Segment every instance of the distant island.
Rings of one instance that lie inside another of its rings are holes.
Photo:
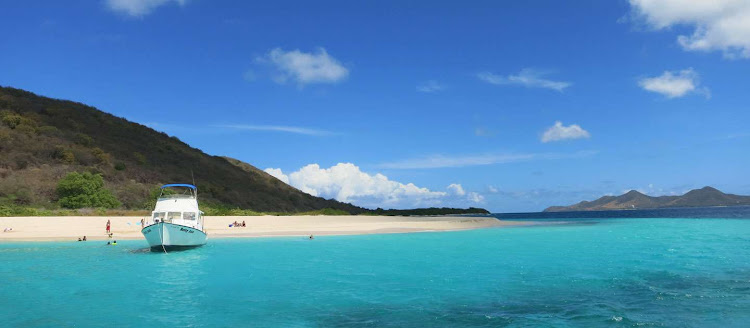
[[[662,196],[654,197],[632,190],[620,196],[605,196],[593,201],[585,201],[569,206],[550,206],[543,212],[586,211],[619,210],[668,208],[689,207],[735,206],[750,205],[750,196],[744,196],[724,193],[710,186],[707,186],[700,189],[694,189],[680,196]]]

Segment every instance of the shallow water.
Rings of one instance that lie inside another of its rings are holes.
[[[212,240],[202,248],[166,254],[146,251],[144,241],[119,241],[117,246],[105,246],[102,242],[40,243],[0,244],[0,316],[4,326],[93,326],[110,327],[133,326],[187,326],[194,327],[249,326],[334,327],[361,326],[423,327],[498,326],[522,327],[567,326],[723,326],[750,327],[750,219],[671,219],[608,219],[575,221],[570,224],[437,233],[320,237],[314,240],[292,237],[281,238]]]

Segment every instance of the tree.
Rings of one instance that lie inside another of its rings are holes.
[[[114,208],[120,206],[120,202],[115,198],[109,190],[103,188],[104,185],[102,176],[98,174],[71,172],[58,182],[57,191],[59,198],[59,203],[62,207],[71,208],[91,208],[95,207]]]

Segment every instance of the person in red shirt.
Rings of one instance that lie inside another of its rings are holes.
[[[109,219],[106,224],[106,233],[109,234],[110,234],[111,230],[111,223]]]

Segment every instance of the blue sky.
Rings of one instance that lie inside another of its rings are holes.
[[[750,118],[748,84],[750,65],[750,6],[746,1],[721,0],[697,4],[684,0],[470,2],[405,1],[304,1],[110,0],[106,1],[2,1],[4,37],[0,43],[0,85],[17,87],[48,96],[78,101],[174,135],[209,154],[232,156],[264,169],[305,192],[369,207],[477,206],[500,212],[534,211],[636,189],[652,195],[677,194],[709,184],[729,193],[750,194]]]

